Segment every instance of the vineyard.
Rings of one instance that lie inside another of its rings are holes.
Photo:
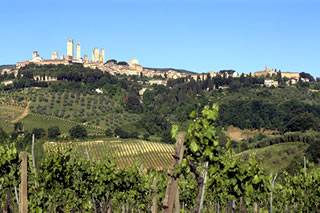
[[[305,161],[301,170],[292,175],[285,171],[276,173],[265,171],[253,156],[249,155],[246,159],[239,159],[233,152],[228,144],[224,145],[219,142],[215,124],[218,114],[218,106],[205,107],[201,114],[192,113],[193,122],[189,126],[187,132],[180,132],[176,129],[172,130],[172,136],[176,138],[176,146],[135,140],[122,140],[112,139],[104,141],[81,141],[69,143],[57,142],[46,142],[43,147],[46,154],[36,164],[33,154],[25,151],[19,153],[14,143],[0,145],[0,211],[9,212],[40,212],[121,212],[125,213],[156,212],[162,211],[167,213],[180,212],[224,212],[228,213],[235,212],[320,212],[320,168],[310,163]],[[292,142],[292,147],[287,153],[293,153],[302,148],[301,144]],[[281,144],[277,144],[272,150],[284,151]],[[255,151],[265,153],[267,149],[263,148]]]
[[[61,142],[48,142],[43,145],[45,153],[54,153],[63,151],[64,152],[71,149],[73,154],[79,157],[86,158],[95,161],[100,160],[111,159],[115,161],[116,165],[120,168],[126,168],[131,165],[137,164],[138,165],[143,165],[144,168],[160,170],[164,170],[169,169],[172,162],[172,156],[174,152],[174,148],[173,145],[160,143],[151,142],[139,140],[123,140],[115,139],[113,140],[100,141],[74,142],[65,143]]]

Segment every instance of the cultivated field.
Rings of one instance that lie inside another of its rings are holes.
[[[144,168],[150,168],[160,170],[164,170],[168,169],[171,165],[172,160],[172,156],[174,152],[174,146],[169,144],[158,143],[139,140],[127,139],[129,140],[119,139],[110,139],[108,140],[91,141],[83,142],[47,142],[43,145],[45,153],[51,153],[61,151],[66,151],[70,149],[77,155],[80,157],[88,158],[95,161],[97,160],[112,159],[116,164],[120,168],[124,168],[134,164],[143,165]]]

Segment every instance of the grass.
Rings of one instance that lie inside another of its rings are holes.
[[[11,122],[16,118],[22,113],[24,109],[21,107],[9,105],[0,105],[0,128],[2,128],[6,131],[8,132],[13,130],[14,126],[15,125]]]
[[[256,155],[256,159],[260,162],[261,166],[268,171],[273,173],[281,171],[288,167],[292,162],[298,159],[300,159],[305,155],[305,151],[308,147],[308,144],[306,144],[302,142],[291,142],[289,143],[277,144],[261,148],[253,149],[245,151],[238,154],[243,158],[247,158],[247,156],[251,154],[255,154]]]
[[[31,113],[23,119],[21,121],[23,124],[26,130],[31,130],[34,128],[42,128],[46,130],[50,127],[54,126],[58,126],[63,134],[67,135],[70,128],[80,123],[75,122],[51,116],[47,116],[33,113]],[[104,130],[100,128],[93,126],[84,125],[88,131],[89,134],[104,134]]]
[[[100,140],[81,142],[47,142],[43,145],[45,153],[54,153],[59,151],[66,151],[70,149],[72,150],[72,152],[80,157],[87,158],[94,161],[108,159],[112,159],[116,164],[119,168],[123,168],[128,167],[135,164],[141,165],[145,168],[151,169],[164,170],[170,168],[173,159],[174,147],[173,145],[146,141],[135,139],[103,139],[105,140]]]

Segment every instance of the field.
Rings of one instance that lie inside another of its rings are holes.
[[[85,125],[81,123],[68,120],[52,116],[48,116],[34,113],[31,113],[25,108],[13,105],[5,105],[1,104],[0,107],[0,128],[2,128],[6,131],[9,132],[13,131],[14,127],[14,123],[20,121],[23,123],[24,129],[30,131],[34,128],[42,128],[46,130],[50,127],[54,126],[58,126],[63,134],[67,135],[70,128],[78,124],[85,126],[88,131],[89,135],[104,135],[104,129],[93,125]]]
[[[277,144],[262,148],[248,150],[241,153],[239,155],[244,158],[251,154],[255,154],[257,159],[261,164],[262,167],[268,171],[273,173],[278,172],[286,168],[292,163],[296,160],[302,160],[304,155],[305,155],[305,151],[308,147],[308,145],[304,143],[300,142],[291,142],[289,143]]]
[[[88,158],[95,161],[97,160],[112,159],[116,164],[120,168],[124,168],[134,164],[143,165],[144,168],[150,168],[160,170],[164,170],[168,169],[171,165],[172,160],[172,156],[174,152],[174,146],[169,144],[158,143],[139,140],[127,139],[129,140],[117,139],[107,139],[109,140],[104,140],[81,142],[70,142],[66,143],[60,142],[48,142],[44,143],[43,147],[45,153],[57,152],[58,150],[65,151],[69,149],[74,153],[80,157]]]
[[[237,127],[231,126],[229,126],[226,130],[226,134],[231,140],[236,141],[246,140],[250,138],[254,138],[256,136],[260,134],[264,135],[269,136],[276,133],[276,131],[268,130],[251,130],[247,129],[243,130]]]
[[[113,129],[120,126],[128,126],[132,127],[135,122],[139,119],[139,115],[133,113],[129,113],[124,110],[121,97],[114,97],[110,94],[93,94],[73,92],[54,92],[47,89],[37,90],[29,91],[29,95],[31,102],[30,109],[33,113],[57,117],[89,125],[96,126],[106,129],[107,128]]]
[[[62,119],[57,117],[51,116],[42,115],[34,113],[29,113],[25,118],[21,120],[26,130],[31,130],[34,128],[38,128],[40,127],[46,130],[50,127],[54,126],[58,126],[60,129],[62,134],[63,134],[67,135],[70,128],[74,126],[79,124],[82,125],[82,124],[77,122],[69,121],[71,120]],[[85,126],[89,134],[90,135],[94,134],[95,135],[103,135],[104,133],[104,129],[94,126],[87,125],[83,125],[84,126]]]

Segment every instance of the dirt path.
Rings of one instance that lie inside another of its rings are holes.
[[[12,121],[10,122],[12,123],[16,123],[23,119],[24,118],[29,114],[29,109],[30,101],[29,101],[26,106],[22,113],[23,114],[21,114]]]

